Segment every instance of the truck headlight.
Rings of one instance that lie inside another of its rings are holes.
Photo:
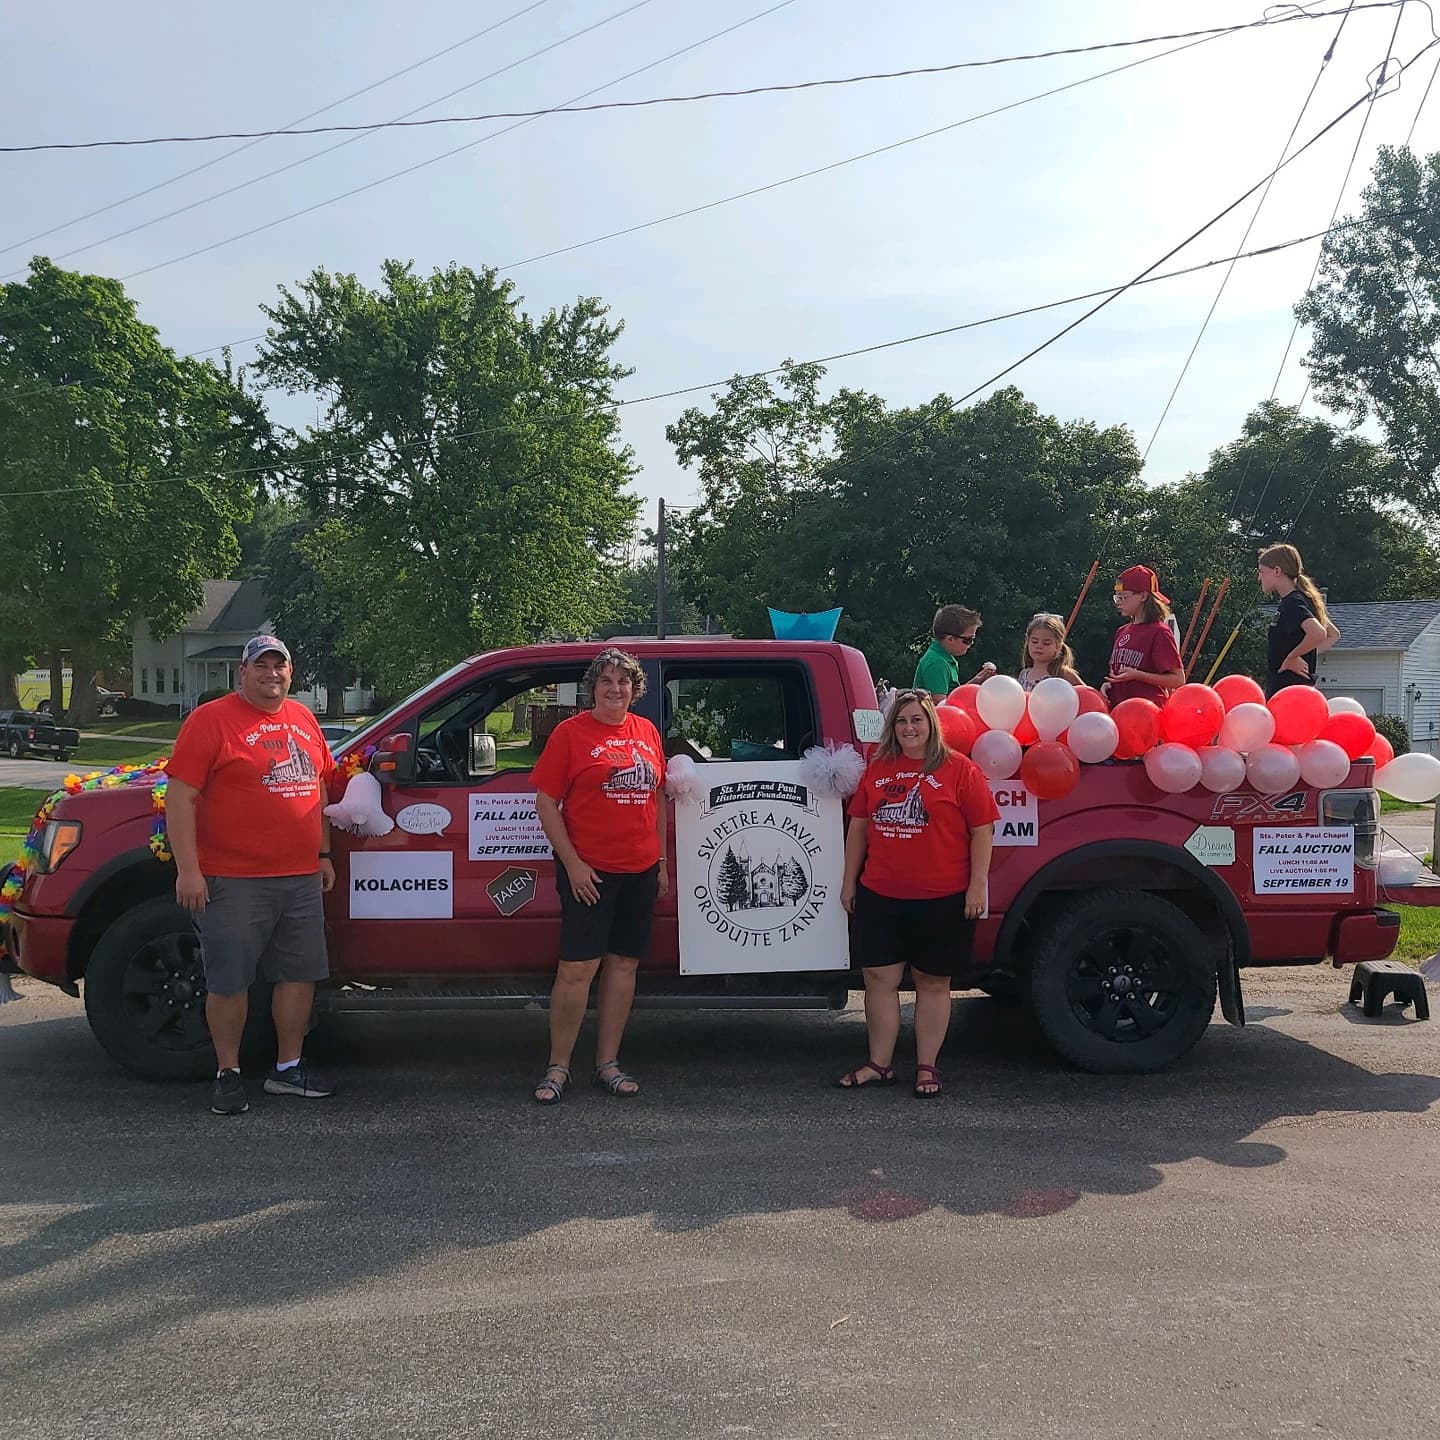
[[[81,823],[75,819],[52,819],[45,824],[39,838],[36,870],[43,874],[53,873],[80,843],[82,832]]]

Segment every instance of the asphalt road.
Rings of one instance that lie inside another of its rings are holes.
[[[0,787],[37,788],[59,788],[67,776],[90,767],[80,766],[76,760],[64,762],[34,758],[11,759],[7,756],[0,757]]]
[[[861,1056],[859,1014],[637,1015],[625,1056],[647,1093],[624,1103],[582,1086],[550,1113],[525,1099],[543,1049],[542,1013],[348,1017],[319,1048],[345,1091],[330,1103],[258,1098],[247,1117],[210,1117],[203,1088],[148,1086],[115,1069],[90,1039],[77,1003],[25,982],[26,1003],[0,1007],[0,1408],[6,1440],[214,1436],[398,1440],[437,1436],[909,1440],[934,1434],[1009,1440],[1295,1436],[1414,1440],[1440,1433],[1440,1226],[1440,1027],[1342,1012],[1345,978],[1327,969],[1249,976],[1253,1024],[1242,1033],[1217,1025],[1182,1069],[1146,1079],[1090,1078],[1061,1069],[1017,1014],[982,998],[958,1000],[941,1103],[918,1105],[904,1088],[848,1095],[821,1083]]]

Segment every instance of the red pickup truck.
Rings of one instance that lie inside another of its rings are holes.
[[[1085,766],[1079,786],[1064,800],[1038,802],[1016,781],[995,785],[1000,808],[988,917],[981,922],[971,966],[954,984],[1028,1001],[1048,1041],[1071,1063],[1097,1072],[1154,1072],[1186,1054],[1210,1023],[1217,994],[1226,1020],[1244,1024],[1240,972],[1246,967],[1386,958],[1397,943],[1399,916],[1377,905],[1378,802],[1369,759],[1356,762],[1344,787],[1322,792],[1161,795],[1138,762]],[[595,645],[557,644],[489,652],[456,665],[344,742],[338,756],[362,756],[383,787],[386,812],[400,822],[383,838],[334,835],[337,884],[328,909],[332,983],[319,998],[330,1009],[533,1005],[546,997],[558,951],[558,906],[548,848],[534,821],[530,769],[499,766],[486,717],[536,690],[570,703]],[[116,1061],[149,1078],[203,1076],[213,1064],[203,1017],[204,984],[193,925],[173,901],[174,869],[151,854],[152,801],[143,785],[67,795],[52,812],[11,917],[11,947],[25,973],[83,995],[94,1034]],[[863,655],[842,644],[683,638],[626,642],[646,667],[649,689],[637,708],[659,727],[668,749],[708,761],[798,758],[824,740],[867,748],[880,730],[873,682]],[[639,1004],[716,1006],[841,1006],[859,978],[854,972],[682,975],[675,889],[659,906],[653,954],[641,979]],[[1389,898],[1435,903],[1440,889]]]

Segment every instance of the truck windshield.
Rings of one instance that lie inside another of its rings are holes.
[[[394,716],[412,704],[444,688],[471,665],[480,656],[474,656],[459,662],[381,714],[368,721],[345,739],[344,744],[338,748],[337,753],[344,753],[361,746],[374,743],[386,733],[386,728]]]

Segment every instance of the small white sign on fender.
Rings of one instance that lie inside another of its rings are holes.
[[[1040,833],[1039,800],[1025,788],[1019,778],[1010,780],[989,782],[1000,816],[994,827],[994,846],[999,847],[1033,847],[1038,845]]]

